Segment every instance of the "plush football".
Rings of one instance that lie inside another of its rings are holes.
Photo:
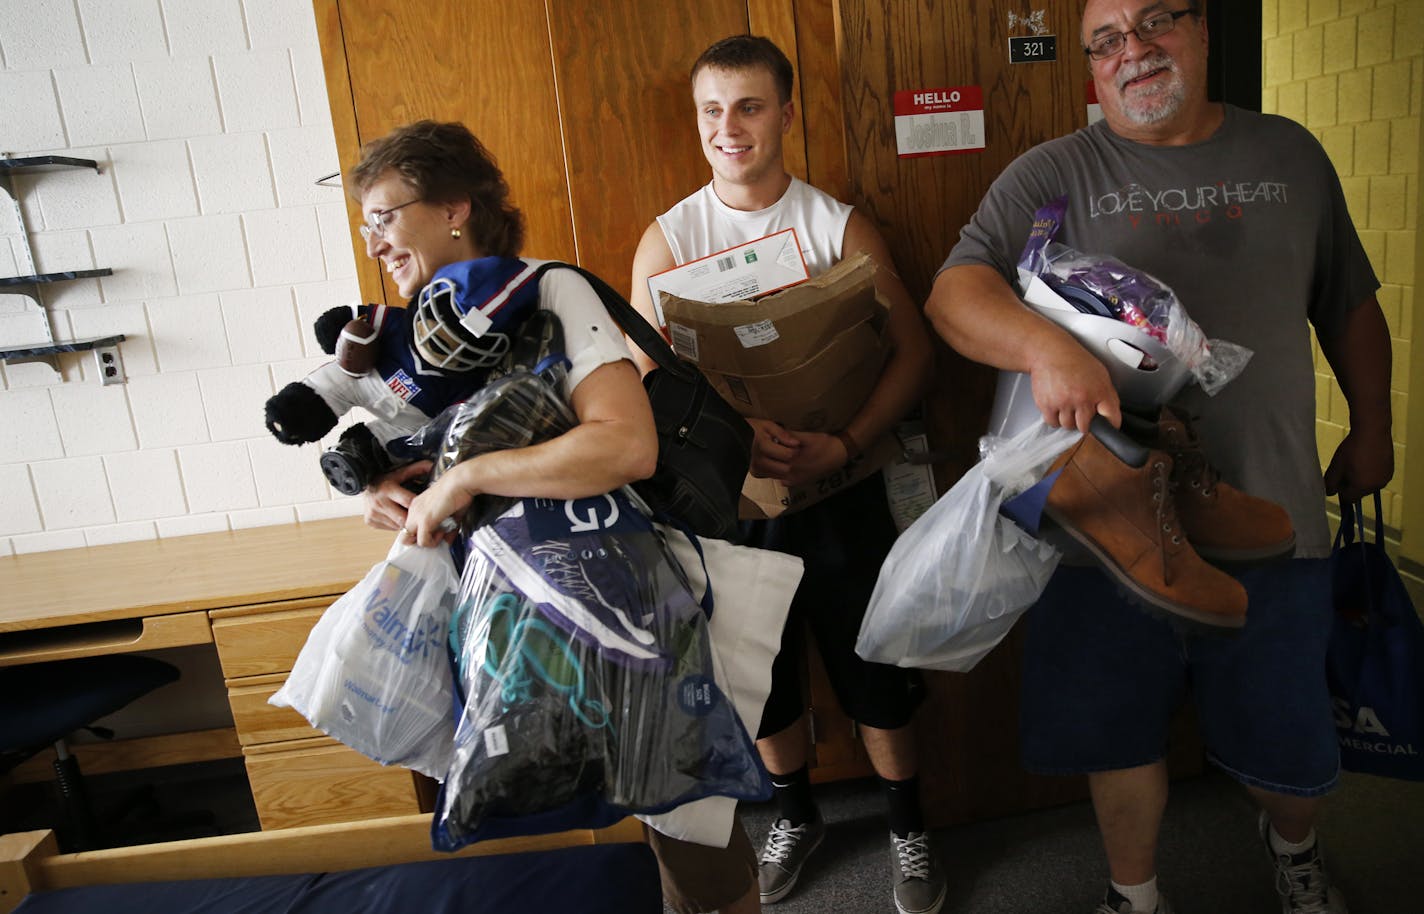
[[[312,327],[318,347],[332,358],[269,398],[265,407],[266,426],[280,443],[296,445],[318,441],[331,433],[350,409],[363,407],[370,417],[346,428],[337,444],[325,451],[320,464],[333,486],[347,494],[357,492],[392,467],[418,458],[409,440],[446,408],[471,396],[488,381],[486,365],[469,369],[427,360],[416,345],[415,309],[371,304],[330,307],[317,316]],[[462,321],[471,308],[483,316],[480,303],[512,321],[538,307],[538,283],[528,281],[535,267],[514,258],[491,257],[443,268],[454,272],[447,283],[461,294],[441,298],[449,307],[434,319]],[[456,333],[445,327],[440,337],[455,339]],[[507,349],[508,335],[498,332],[486,336],[500,336]],[[477,304],[464,304],[465,296]]]
[[[367,321],[359,319],[353,319],[345,324],[336,342],[335,355],[339,367],[347,374],[353,377],[360,377],[374,367],[378,354],[378,345],[377,333]]]

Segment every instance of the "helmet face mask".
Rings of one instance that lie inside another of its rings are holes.
[[[509,347],[508,334],[487,332],[480,334],[471,331],[462,321],[456,303],[459,290],[454,282],[444,277],[437,277],[421,290],[417,301],[413,330],[413,342],[421,358],[432,367],[450,372],[467,372],[489,367],[495,364]],[[476,311],[471,313],[474,318],[483,317]]]
[[[511,341],[506,329],[517,320],[523,310],[514,299],[521,293],[525,274],[533,271],[520,261],[498,258],[483,258],[442,267],[417,296],[412,331],[412,341],[421,359],[434,368],[453,374],[489,368],[498,363],[510,347]]]

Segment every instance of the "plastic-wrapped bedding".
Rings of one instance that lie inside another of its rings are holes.
[[[526,499],[469,535],[467,560],[450,631],[457,693],[464,703],[456,728],[454,758],[438,800],[432,838],[436,847],[449,850],[486,837],[601,824],[631,812],[661,812],[706,796],[764,798],[768,788],[751,741],[727,698],[716,685],[705,613],[692,596],[680,565],[632,498],[623,490],[604,496],[570,501]]]

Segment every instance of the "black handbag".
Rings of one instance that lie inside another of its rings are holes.
[[[657,429],[659,451],[654,476],[632,486],[656,513],[678,521],[700,536],[727,539],[736,531],[741,490],[750,466],[753,431],[749,424],[714,388],[695,365],[677,356],[659,332],[615,290],[595,274],[571,264],[552,262],[542,265],[535,277],[552,268],[574,269],[588,281],[612,317],[630,339],[659,366],[643,377]]]

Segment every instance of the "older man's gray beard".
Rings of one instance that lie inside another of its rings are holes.
[[[1151,56],[1130,64],[1124,64],[1116,74],[1122,113],[1127,119],[1139,125],[1150,126],[1170,119],[1181,109],[1186,97],[1186,88],[1175,60],[1164,52],[1159,51]],[[1138,94],[1130,98],[1124,90],[1126,83],[1156,69],[1165,69],[1173,75],[1170,84],[1154,91],[1146,96]]]

